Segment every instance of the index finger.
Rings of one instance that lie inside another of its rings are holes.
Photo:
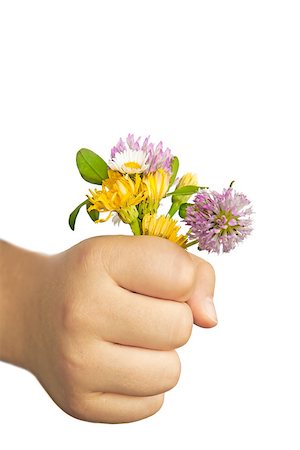
[[[190,298],[194,289],[196,278],[196,273],[195,266],[187,252],[176,244],[163,238],[148,236],[112,236],[108,239],[106,238],[105,245],[102,249],[105,253],[102,258],[105,264],[106,271],[115,282],[120,286],[128,290],[149,296],[165,299],[185,302]]]

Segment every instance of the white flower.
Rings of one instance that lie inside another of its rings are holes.
[[[114,157],[108,162],[108,166],[113,170],[119,171],[124,174],[126,173],[130,174],[139,173],[143,173],[149,168],[149,164],[147,162],[148,154],[142,150],[137,150],[127,149],[120,153],[116,153]]]

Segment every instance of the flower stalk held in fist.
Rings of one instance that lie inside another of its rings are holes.
[[[231,186],[220,193],[198,185],[197,176],[189,172],[178,179],[179,159],[172,155],[170,148],[164,149],[161,141],[157,146],[150,142],[148,137],[141,143],[141,138],[135,139],[133,134],[129,134],[126,141],[120,139],[116,146],[112,148],[110,158],[107,163],[97,154],[87,149],[81,149],[77,154],[76,162],[81,176],[88,182],[102,186],[91,190],[86,199],[70,214],[69,225],[74,230],[76,218],[81,207],[85,205],[88,214],[95,223],[104,222],[112,218],[114,223],[121,221],[129,225],[134,235],[146,235],[157,236],[171,240],[185,249],[194,244],[201,250],[218,253],[231,251],[252,232],[252,210],[249,199],[243,194],[236,192]],[[171,205],[167,215],[159,215],[158,210],[164,198],[171,198]],[[180,225],[174,217],[176,213],[189,228],[186,233],[180,233]]]

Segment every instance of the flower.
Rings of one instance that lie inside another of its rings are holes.
[[[176,186],[176,190],[182,188],[186,186],[197,186],[198,182],[197,175],[191,173],[187,173],[183,176],[182,176]],[[172,202],[181,204],[187,202],[191,196],[192,195],[176,195],[176,194],[172,196]]]
[[[164,170],[170,174],[171,176],[172,168],[171,168],[173,156],[170,149],[163,150],[163,144],[164,143],[160,142],[159,143],[154,150],[154,146],[150,147],[149,150],[149,154],[148,158],[149,166],[148,172],[154,172],[158,170],[160,168]]]
[[[113,211],[117,212],[120,218],[126,223],[130,223],[138,218],[138,212],[136,206],[146,198],[147,194],[139,174],[136,174],[133,179],[127,174],[123,175],[112,170],[108,170],[108,179],[103,181],[101,190],[95,189],[94,191],[90,190],[91,196],[87,196],[91,204],[88,209],[89,211],[96,210],[100,212],[109,212],[108,216],[104,219],[99,219],[95,222],[103,222],[108,220],[111,216]]]
[[[145,235],[156,236],[160,237],[165,238],[179,245],[185,249],[187,242],[187,237],[184,235],[177,235],[180,228],[175,220],[168,217],[163,216],[157,217],[156,214],[146,214],[142,221],[142,234]]]
[[[118,170],[122,173],[151,173],[156,171],[160,168],[171,174],[172,170],[171,167],[173,156],[170,149],[163,150],[163,143],[161,142],[155,147],[153,143],[149,142],[150,136],[144,139],[142,146],[140,143],[141,136],[136,141],[133,134],[129,134],[126,140],[126,144],[120,137],[119,143],[111,149],[111,158],[108,163],[109,167],[114,170]]]
[[[76,162],[82,178],[89,182],[103,185],[91,191],[86,200],[80,203],[69,216],[69,225],[73,231],[79,210],[85,205],[93,222],[104,222],[111,218],[114,224],[122,222],[129,224],[134,236],[143,234],[162,237],[171,240],[186,249],[193,245],[198,245],[198,249],[216,253],[231,251],[252,232],[252,208],[248,199],[244,194],[232,190],[232,184],[220,193],[198,186],[197,175],[188,172],[180,178],[176,178],[179,166],[179,159],[172,155],[170,148],[163,148],[163,142],[153,145],[149,136],[141,141],[141,137],[135,138],[133,134],[129,134],[125,140],[120,139],[112,149],[108,164],[99,155],[88,149],[83,148],[77,153]],[[173,200],[167,214],[157,217],[158,209],[166,196]],[[180,234],[179,223],[171,217],[177,213],[190,228],[186,234]],[[190,197],[195,194],[194,202],[190,201]],[[169,192],[172,185],[176,187]]]
[[[148,191],[148,195],[149,199],[158,202],[166,195],[169,186],[170,178],[169,174],[162,169],[159,169],[155,172],[149,174],[143,177],[143,182],[146,186]]]
[[[130,149],[135,150],[141,150],[145,152],[147,154],[149,154],[153,148],[153,146],[154,144],[149,142],[150,136],[144,139],[143,145],[141,146],[139,140],[140,142],[141,137],[140,137],[136,140],[135,141],[134,134],[128,134],[126,141],[127,144]]]
[[[199,249],[219,253],[221,249],[225,252],[228,252],[236,247],[237,244],[245,239],[252,231],[251,227],[252,223],[251,215],[253,211],[251,207],[246,207],[251,203],[243,193],[236,193],[232,188],[224,189],[221,194],[215,191],[204,191],[197,194],[193,205],[187,207],[185,222],[191,227],[188,234],[190,238],[199,240]]]
[[[124,173],[132,174],[137,173],[142,173],[146,171],[149,167],[147,163],[148,156],[143,150],[139,150],[126,149],[122,152],[115,153],[115,155],[108,163],[110,169]]]
[[[159,204],[161,200],[166,194],[168,190],[170,181],[170,176],[167,172],[162,169],[158,169],[156,172],[147,174],[143,178],[143,183],[145,187],[147,193],[147,197],[146,204],[144,204],[144,214],[147,212],[151,212],[153,213],[157,211]]]
[[[116,155],[117,153],[121,153],[128,149],[127,148],[122,138],[120,138],[116,146],[114,146],[111,150],[111,159],[113,159]]]

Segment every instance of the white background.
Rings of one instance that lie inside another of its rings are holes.
[[[181,158],[181,174],[188,169],[197,172],[201,184],[220,189],[235,178],[237,187],[252,199],[256,213],[254,234],[232,254],[221,256],[204,256],[215,265],[217,273],[216,302],[220,325],[212,330],[194,329],[190,342],[179,351],[182,362],[182,375],[178,386],[167,394],[163,409],[153,417],[137,423],[121,425],[89,424],[69,417],[54,404],[31,374],[7,364],[0,364],[0,446],[2,450],[23,448],[38,449],[68,448],[77,449],[131,449],[200,448],[208,450],[299,449],[299,291],[299,163],[295,162],[299,149],[300,90],[299,41],[299,1],[191,1],[75,1],[12,1],[0,1],[0,100],[1,236],[8,241],[41,252],[54,253],[69,247],[82,239],[98,234],[129,232],[126,228],[116,229],[109,225],[94,225],[84,213],[80,214],[75,233],[67,228],[68,214],[84,197],[89,185],[80,178],[75,165],[75,152],[82,147],[91,148],[107,159],[112,146],[129,132],[144,136],[151,134],[154,142],[161,140]]]

